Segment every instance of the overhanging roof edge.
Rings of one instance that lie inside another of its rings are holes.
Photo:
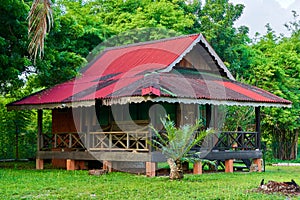
[[[291,107],[291,104],[278,103],[270,102],[257,102],[243,101],[223,100],[219,100],[199,99],[181,98],[161,97],[157,97],[145,96],[143,97],[125,97],[109,99],[103,99],[103,105],[125,104],[128,103],[139,103],[147,101],[158,102],[178,103],[193,104],[203,104],[222,105],[235,106],[239,106],[268,107]]]
[[[117,104],[140,103],[148,101],[157,102],[179,103],[192,104],[207,104],[218,105],[237,106],[270,107],[285,107],[290,108],[291,104],[278,103],[268,102],[255,102],[243,101],[245,102],[240,101],[220,100],[199,99],[181,98],[163,97],[141,96],[134,97],[124,97],[118,98],[102,99],[102,104],[109,106]],[[70,107],[74,108],[79,107],[89,107],[95,105],[95,100],[90,100],[86,101],[71,102],[63,103],[40,104],[22,105],[11,105],[7,106],[7,111],[16,110],[22,110],[45,109],[66,108]]]
[[[58,103],[40,104],[15,105],[8,105],[6,106],[8,111],[15,110],[29,110],[38,109],[36,110],[42,109],[46,109],[63,108],[68,108],[73,107],[71,108],[82,107],[89,107],[93,105],[95,105],[95,100],[89,100],[87,101],[70,102],[64,103],[65,102]]]

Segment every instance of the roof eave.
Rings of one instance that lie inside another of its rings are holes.
[[[190,104],[209,104],[216,105],[237,106],[241,106],[264,107],[283,107],[290,108],[292,105],[292,103],[270,102],[245,101],[222,100],[208,99],[200,99],[184,98],[164,97],[150,96],[141,96],[113,98],[106,99],[102,99],[102,104],[105,105],[112,106],[110,105],[133,103],[140,103],[148,101],[157,102],[179,103]],[[82,101],[62,103],[37,104],[19,105],[7,105],[7,111],[16,110],[22,110],[45,109],[66,108],[89,107],[95,105],[95,100],[88,100],[86,101]]]
[[[85,107],[89,107],[93,105],[95,105],[95,100],[88,100],[86,101],[67,102],[56,103],[38,104],[31,104],[13,105],[15,104],[6,105],[8,111],[17,110],[32,110],[37,109],[35,110],[46,109],[64,108],[68,108]]]
[[[200,99],[171,97],[167,97],[145,96],[138,96],[136,97],[123,97],[119,98],[103,99],[103,105],[125,104],[130,103],[139,103],[147,101],[158,102],[178,103],[191,104],[208,104],[217,105],[236,106],[242,106],[263,107],[285,107],[289,108],[293,105],[291,103],[271,102],[246,101],[223,100],[209,99]]]

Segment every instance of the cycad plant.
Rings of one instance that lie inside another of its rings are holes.
[[[200,143],[211,131],[200,131],[202,124],[198,121],[192,125],[187,124],[179,127],[180,128],[176,127],[175,123],[171,120],[169,116],[165,118],[161,119],[163,125],[165,130],[163,134],[157,130],[152,126],[149,127],[153,130],[156,137],[152,141],[152,145],[164,154],[170,167],[170,174],[169,176],[171,180],[181,179],[183,178],[182,161],[188,154],[192,147]]]

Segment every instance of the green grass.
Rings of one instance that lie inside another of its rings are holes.
[[[260,182],[263,178],[266,180],[289,181],[293,178],[295,181],[300,183],[300,167],[274,167],[268,166],[266,172],[256,173],[241,172],[228,174],[222,173],[208,173],[200,175],[194,175],[186,174],[184,180],[180,181],[171,181],[166,177],[157,177],[149,178],[141,176],[124,173],[111,173],[100,176],[90,176],[87,171],[70,171],[53,169],[39,170],[30,169],[30,166],[26,169],[19,169],[18,164],[12,164],[0,169],[0,199],[125,199],[129,200],[134,199],[228,199],[287,199],[287,197],[276,194],[270,195],[259,193],[251,192],[252,189],[257,188]],[[297,197],[292,198],[297,200]]]

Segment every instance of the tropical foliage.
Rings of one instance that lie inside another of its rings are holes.
[[[35,60],[38,54],[40,58],[44,50],[44,42],[46,34],[46,33],[50,31],[51,27],[52,25],[53,27],[53,18],[51,6],[51,1],[49,0],[33,0],[31,8],[29,13],[28,20],[29,24],[28,25],[29,38],[31,39],[28,50],[29,50],[29,54],[32,55],[34,60]]]
[[[32,112],[20,114],[6,113],[4,105],[14,99],[20,98],[33,91],[54,85],[74,77],[86,62],[93,49],[99,44],[116,35],[123,35],[121,41],[115,41],[111,45],[121,44],[199,32],[203,33],[228,67],[237,80],[255,85],[276,94],[293,102],[292,108],[285,109],[267,108],[262,108],[262,129],[264,139],[268,141],[273,150],[274,156],[284,159],[295,158],[300,123],[299,118],[299,88],[300,22],[296,12],[293,13],[295,20],[285,25],[291,33],[290,37],[277,36],[271,27],[267,27],[268,33],[257,37],[252,41],[248,36],[248,27],[235,27],[234,23],[243,14],[244,5],[231,3],[227,0],[208,0],[202,1],[194,0],[190,1],[180,0],[125,0],[95,0],[91,1],[73,0],[55,0],[52,5],[50,0],[2,0],[0,6],[0,59],[1,127],[5,128],[5,134],[13,141],[15,129],[14,121],[26,122],[27,118],[34,119],[36,114]],[[235,129],[237,125],[234,119],[236,114],[247,118],[239,123],[246,130],[246,119],[252,124],[252,110],[230,107],[228,111],[228,121],[226,126]],[[131,36],[137,30],[141,33],[137,38]],[[12,151],[11,145],[2,142],[0,148],[4,149],[4,145],[9,145]],[[28,36],[28,21],[29,23],[29,39]],[[24,125],[24,130],[28,128]]]
[[[189,151],[196,145],[200,145],[200,142],[204,140],[204,139],[211,131],[199,131],[202,125],[198,120],[194,125],[186,124],[180,127],[176,127],[175,123],[170,119],[170,115],[168,117],[160,119],[164,128],[163,132],[157,130],[152,126],[150,126],[154,133],[156,139],[153,140],[152,144],[166,156],[168,163],[170,167],[170,179],[174,180],[183,178],[183,172],[181,163],[184,158],[188,156]]]
[[[272,145],[274,156],[280,159],[295,159],[297,154],[298,137],[298,133],[300,126],[300,120],[299,116],[300,110],[300,50],[299,33],[295,33],[289,38],[279,38],[270,30],[267,35],[262,37],[259,42],[251,47],[256,50],[256,54],[254,58],[255,64],[253,63],[249,71],[251,71],[250,83],[254,84],[277,95],[289,100],[293,102],[292,108],[285,109],[277,108],[263,108],[263,129],[265,133],[269,135],[272,140]]]

